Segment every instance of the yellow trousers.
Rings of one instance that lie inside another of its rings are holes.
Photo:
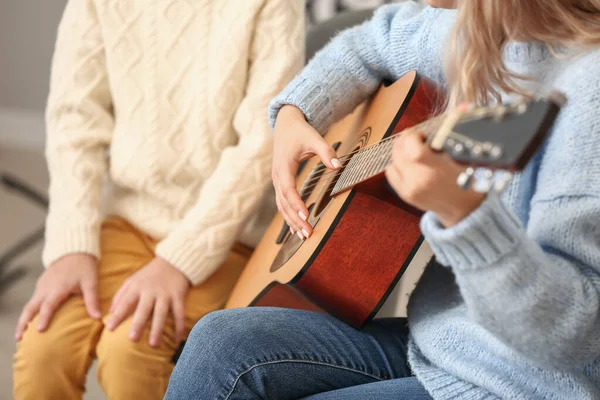
[[[131,317],[125,321],[113,332],[104,329],[112,299],[125,280],[153,259],[156,242],[121,219],[109,219],[103,224],[101,239],[101,257],[98,268],[98,289],[103,320],[94,320],[88,316],[81,296],[72,296],[57,310],[47,331],[41,333],[36,330],[37,318],[31,322],[17,348],[14,366],[14,396],[16,400],[81,399],[85,390],[86,375],[94,358],[98,359],[97,377],[101,386],[110,400],[125,399],[163,399],[174,364],[172,359],[179,344],[175,342],[174,327],[172,316],[167,319],[160,344],[156,349],[149,346],[149,323],[141,339],[137,343],[128,339]],[[207,281],[189,290],[185,305],[186,336],[198,320],[207,313],[223,307],[250,254],[249,249],[236,244],[222,266]]]

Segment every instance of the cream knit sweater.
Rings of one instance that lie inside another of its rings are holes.
[[[304,0],[69,0],[59,28],[47,110],[47,157],[51,181],[44,262],[47,266],[65,254],[81,252],[100,256],[99,229],[104,216],[101,210],[104,177],[108,176],[112,191],[107,203],[109,214],[120,216],[159,241],[156,253],[178,268],[195,284],[202,282],[222,263],[232,244],[255,213],[270,182],[272,135],[267,116],[268,103],[302,67],[304,50]]]

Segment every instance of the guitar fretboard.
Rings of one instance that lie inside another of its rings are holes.
[[[349,189],[357,184],[369,179],[383,172],[391,162],[392,156],[392,151],[395,140],[402,132],[393,136],[382,140],[367,147],[360,149],[353,155],[344,168],[331,192],[332,197]],[[425,133],[428,138],[432,136],[437,130],[443,121],[445,116],[442,115],[432,118],[409,129],[415,129]]]

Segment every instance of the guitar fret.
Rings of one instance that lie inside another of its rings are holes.
[[[357,155],[359,154],[355,154],[350,160],[348,164],[349,169],[346,173],[344,184],[344,188],[350,185],[351,181],[351,177],[356,173],[355,169],[357,161]]]
[[[356,183],[363,181],[365,178],[369,176],[369,174],[375,155],[375,150],[376,146],[369,148],[366,150],[367,154],[365,161],[360,178]]]
[[[375,158],[376,154],[377,145],[370,147],[366,150],[367,154],[367,156],[364,164],[365,164],[362,169],[362,173],[360,177],[360,179],[357,183],[362,181],[369,177],[371,167]]]
[[[364,151],[360,151],[357,155],[357,159],[354,167],[354,171],[353,175],[352,175],[349,183],[350,185],[351,186],[355,184],[359,178],[361,174],[361,165],[362,165],[364,161],[365,155]]]
[[[334,187],[334,191],[339,187],[345,187],[347,182],[348,172],[351,169],[352,165],[352,159],[351,157],[349,161],[346,165],[343,172],[342,173],[339,177]]]
[[[354,167],[356,164],[356,156],[359,154],[354,154],[350,159],[346,165],[343,172],[338,179],[332,190],[333,195],[334,194],[344,189],[345,188],[349,187],[350,176],[352,176],[354,172]]]
[[[384,171],[388,164],[389,160],[389,155],[391,154],[391,150],[393,145],[393,139],[386,141],[384,145],[384,149],[382,152],[382,156],[379,161],[377,165],[377,174],[382,172],[383,171]]]
[[[384,171],[391,162],[394,142],[394,138],[388,138],[357,151],[349,160],[333,188],[332,194],[336,194],[347,189]],[[422,132],[429,136],[437,130],[444,117],[440,115],[416,125],[408,129],[414,129]],[[401,131],[398,135],[402,134]]]
[[[374,147],[373,152],[373,156],[367,171],[367,177],[371,177],[377,174],[376,172],[378,169],[378,165],[382,155],[381,152],[383,145],[382,143],[379,143]]]
[[[361,166],[365,157],[365,152],[363,151],[359,151],[357,155],[357,158],[354,169],[354,173],[350,176],[350,182],[349,186],[356,184],[356,183],[361,174]]]

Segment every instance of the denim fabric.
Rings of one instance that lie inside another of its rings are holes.
[[[327,392],[305,398],[304,400],[397,400],[401,399],[414,400],[430,400],[432,399],[414,375],[413,377],[395,379],[356,386]]]
[[[544,143],[525,169],[514,177],[501,197],[491,193],[481,206],[455,226],[446,229],[432,212],[426,213],[421,222],[421,228],[439,263],[448,268],[428,268],[411,298],[408,314],[411,337],[407,356],[413,372],[435,400],[532,400],[600,400],[600,219],[600,55],[600,47],[550,46],[535,42],[508,42],[503,51],[504,66],[509,71],[527,79],[514,81],[527,92],[542,95],[556,89],[568,98]],[[301,110],[309,123],[321,133],[375,93],[383,80],[395,80],[412,70],[444,87],[448,84],[443,66],[456,20],[456,11],[423,7],[416,0],[378,8],[370,21],[342,32],[323,48],[271,103],[269,113],[272,124],[283,105],[293,105]]]
[[[165,399],[171,400],[200,399],[230,400],[237,399],[298,399],[329,391],[335,391],[324,397],[317,396],[313,399],[368,398],[386,399],[375,393],[397,393],[405,390],[415,396],[404,399],[423,399],[426,393],[412,376],[406,361],[408,334],[405,320],[397,319],[379,320],[358,331],[330,316],[311,312],[273,308],[249,308],[220,311],[210,314],[199,321],[193,330],[172,375]],[[336,390],[355,386],[352,390],[336,392]]]

